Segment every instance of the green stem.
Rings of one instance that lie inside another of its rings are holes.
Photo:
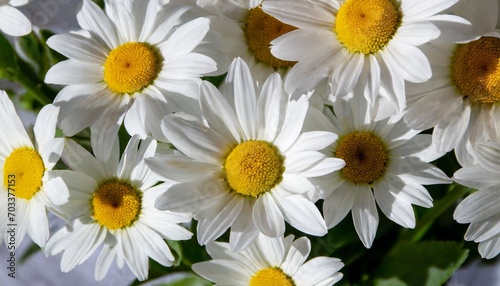
[[[28,76],[24,69],[19,68],[18,72],[16,72],[11,79],[13,81],[18,83],[26,89],[33,98],[43,106],[51,103],[51,99],[45,95],[45,94],[42,90],[42,84],[36,84],[36,76]]]
[[[443,198],[434,204],[434,207],[422,217],[415,229],[408,232],[403,235],[403,240],[411,240],[412,242],[416,242],[420,240],[426,233],[436,219],[452,206],[461,198],[467,193],[472,190],[469,188],[456,183],[453,183],[450,187],[448,194]]]

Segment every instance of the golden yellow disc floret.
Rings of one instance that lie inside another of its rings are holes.
[[[157,77],[161,69],[162,59],[158,52],[151,46],[145,43],[133,42],[123,44],[111,51],[108,56],[104,64],[104,80],[107,84],[110,90],[119,94],[130,94],[141,91],[145,88],[152,84]]]
[[[253,53],[257,61],[259,61],[269,65],[275,68],[288,67],[292,66],[295,62],[285,61],[279,59],[273,56],[270,51],[270,42],[280,36],[291,31],[296,29],[295,27],[285,24],[273,17],[267,14],[259,6],[250,10],[246,22],[245,35],[249,48]]]
[[[344,160],[346,164],[344,168],[340,170],[341,174],[347,179],[355,183],[365,183],[370,184],[384,174],[388,161],[388,157],[386,149],[379,138],[368,132],[352,132],[339,139],[339,143],[334,153],[334,157],[340,158]]]
[[[242,195],[256,197],[270,190],[281,181],[284,168],[283,163],[284,161],[276,147],[264,141],[246,141],[236,146],[227,157],[224,165],[224,169],[226,174],[226,179],[231,189]]]
[[[471,102],[486,104],[500,102],[500,39],[493,37],[483,37],[475,41],[465,44],[458,45],[452,58],[451,69],[452,80],[459,91],[464,96],[469,97]]]
[[[249,285],[250,286],[295,286],[295,284],[291,277],[285,274],[280,268],[275,267],[271,267],[260,270],[253,275],[250,280]]]
[[[45,171],[45,168],[43,160],[37,151],[28,147],[22,147],[17,149],[16,149],[7,157],[3,167],[4,177],[4,184],[5,188],[9,188],[14,195],[18,198],[29,200],[39,191],[43,183],[42,179]]]
[[[339,41],[352,53],[372,54],[384,48],[392,38],[396,32],[400,24],[400,13],[397,8],[391,0],[346,0],[339,9],[336,18],[334,31],[337,35]]]
[[[106,182],[100,185],[93,195],[91,203],[93,208],[93,218],[101,225],[110,230],[114,230],[124,228],[130,226],[138,219],[141,209],[141,196],[139,192],[129,184],[115,179]]]

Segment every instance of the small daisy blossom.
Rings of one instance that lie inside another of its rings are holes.
[[[480,1],[462,1],[453,11],[469,20],[473,24],[471,36],[474,40],[458,44],[437,44],[427,45],[423,49],[431,61],[433,75],[428,82],[419,84],[409,84],[407,88],[408,110],[404,121],[412,128],[421,130],[433,128],[433,145],[437,152],[446,152],[454,149],[457,159],[462,166],[475,164],[473,147],[476,141],[497,141],[500,137],[500,130],[498,130],[498,118],[500,118],[500,67],[497,63],[500,59],[500,30],[496,29],[499,5],[498,0],[484,0]]]
[[[345,265],[339,259],[328,257],[316,257],[306,262],[311,249],[310,241],[305,236],[295,240],[293,236],[270,238],[261,234],[249,247],[242,251],[236,253],[232,251],[227,243],[212,242],[207,245],[207,251],[213,260],[193,264],[192,268],[198,275],[219,285],[248,286],[272,285],[289,286],[300,286],[333,285],[343,277],[342,273],[337,272]]]
[[[0,91],[0,142],[0,169],[2,174],[3,182],[0,188],[0,212],[4,215],[0,216],[0,243],[4,240],[9,250],[17,248],[27,233],[33,241],[41,247],[44,247],[49,237],[49,227],[47,215],[47,210],[61,216],[60,206],[68,201],[68,190],[63,180],[54,173],[52,169],[58,161],[63,151],[64,143],[64,138],[54,138],[56,130],[56,125],[59,108],[49,104],[40,110],[33,129],[35,137],[35,141],[31,140],[15,110],[13,104],[4,91]],[[14,231],[11,230],[14,224]]]
[[[118,267],[122,268],[125,262],[139,280],[147,280],[148,270],[148,257],[165,266],[172,266],[174,257],[164,239],[175,240],[189,240],[193,234],[177,224],[192,220],[189,215],[156,210],[153,204],[167,183],[159,184],[159,177],[152,173],[145,163],[144,158],[155,154],[157,142],[149,137],[142,141],[136,135],[131,138],[120,160],[118,140],[115,140],[109,159],[105,162],[97,159],[85,149],[70,139],[67,140],[62,159],[72,170],[58,171],[68,185],[70,196],[68,203],[63,206],[63,210],[73,223],[61,229],[50,238],[44,251],[46,255],[55,255],[62,252],[61,271],[67,272],[83,262],[102,245],[102,249],[95,265],[95,278],[100,281],[107,273],[112,263],[116,259]]]
[[[78,22],[83,29],[77,33],[58,34],[50,38],[47,43],[51,48],[69,58],[51,67],[44,78],[47,83],[66,85],[60,92],[54,101],[55,105],[61,106],[60,126],[66,136],[72,136],[87,127],[91,127],[91,142],[94,150],[99,150],[96,156],[105,160],[108,155],[114,139],[122,122],[131,135],[138,134],[143,138],[150,134],[161,136],[161,131],[158,123],[166,114],[196,105],[199,94],[200,77],[217,71],[216,60],[195,50],[204,39],[209,29],[209,19],[201,17],[186,23],[179,23],[180,18],[191,6],[185,5],[167,6],[160,10],[158,0],[141,1],[137,0],[113,1],[106,1],[106,14],[92,1],[84,0],[82,8],[77,15]],[[221,54],[214,50],[209,54],[214,57]]]
[[[289,68],[293,66],[294,62],[280,60],[272,55],[270,51],[270,42],[282,35],[297,28],[281,22],[275,18],[265,13],[261,6],[264,0],[248,0],[238,1],[216,0],[198,0],[198,4],[204,8],[220,15],[223,19],[227,19],[227,24],[221,28],[220,34],[224,37],[223,41],[225,46],[230,46],[228,50],[232,51],[233,58],[239,56],[248,64],[256,83],[260,86],[272,73],[277,72],[284,77]]]
[[[285,90],[291,94],[298,89],[304,91],[312,89],[322,78],[332,78],[332,87],[334,96],[343,96],[355,89],[355,94],[364,95],[369,102],[373,103],[379,94],[379,90],[383,89],[391,101],[395,103],[400,111],[405,105],[404,80],[411,82],[425,82],[431,77],[429,61],[418,47],[423,44],[437,38],[440,34],[440,29],[432,22],[468,23],[458,16],[438,14],[459,0],[433,0],[413,1],[391,0],[323,0],[307,1],[285,0],[265,0],[262,5],[262,10],[281,21],[298,28],[272,41],[271,53],[280,60],[297,61],[285,79]]]
[[[198,223],[197,228],[198,242],[203,245],[218,238],[230,227],[230,245],[234,251],[247,247],[261,232],[271,237],[283,235],[286,221],[293,227],[308,234],[319,236],[326,234],[327,230],[321,214],[314,204],[303,195],[314,190],[310,178],[324,175],[342,168],[344,161],[328,157],[318,151],[332,144],[337,137],[334,133],[321,131],[313,132],[301,132],[309,104],[305,95],[295,101],[290,101],[283,90],[280,76],[276,73],[269,77],[258,94],[248,67],[242,59],[238,58],[231,64],[222,93],[207,81],[202,84],[200,102],[202,112],[207,124],[203,123],[195,118],[180,114],[167,115],[161,124],[165,135],[174,146],[185,155],[158,155],[146,161],[153,170],[164,177],[179,183],[172,186],[157,200],[156,205],[159,209],[193,213]]]
[[[422,185],[435,184],[447,184],[452,182],[440,169],[429,163],[443,155],[432,151],[430,136],[411,129],[403,122],[401,114],[379,121],[370,121],[369,104],[364,97],[352,97],[338,100],[333,105],[334,115],[329,109],[325,109],[325,114],[329,121],[323,128],[339,135],[339,139],[326,152],[332,156],[343,159],[347,165],[339,171],[323,177],[318,185],[321,189],[324,197],[323,212],[329,229],[335,226],[351,212],[355,229],[365,247],[371,247],[377,230],[379,220],[376,204],[389,219],[406,228],[414,228],[416,223],[412,205],[416,205],[428,208],[432,206],[432,197]],[[321,113],[314,116],[320,117]]]
[[[6,34],[11,36],[18,37],[26,35],[32,32],[32,25],[28,18],[24,14],[14,7],[21,6],[27,4],[30,0],[0,0],[0,31]]]
[[[500,211],[498,206],[500,205],[500,143],[488,142],[478,142],[476,149],[476,153],[478,161],[477,165],[463,167],[454,174],[454,180],[461,184],[478,190],[463,200],[457,207],[454,213],[454,218],[458,223],[470,224],[465,237],[466,240],[479,243],[479,252],[483,258],[491,259],[497,256],[500,252]]]

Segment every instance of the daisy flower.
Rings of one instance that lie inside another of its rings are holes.
[[[328,228],[336,226],[351,211],[355,229],[365,247],[371,247],[377,230],[379,220],[376,204],[389,219],[406,228],[414,228],[416,224],[412,204],[428,208],[432,206],[432,199],[428,192],[422,185],[435,184],[446,184],[452,182],[441,170],[429,163],[442,155],[432,151],[430,134],[417,135],[418,131],[412,130],[405,124],[400,115],[379,121],[370,120],[368,103],[362,96],[348,99],[338,99],[333,106],[334,114],[326,108],[325,113],[330,122],[322,128],[338,134],[339,138],[327,152],[332,156],[343,159],[346,165],[339,172],[331,173],[317,185],[322,189],[324,200],[323,211]]]
[[[464,1],[456,8],[456,12],[470,20],[473,25],[472,33],[476,39],[465,43],[444,45],[435,44],[426,46],[425,50],[431,60],[433,76],[427,83],[416,85],[408,85],[407,95],[408,101],[408,110],[405,120],[412,128],[423,130],[433,127],[433,146],[439,152],[445,152],[455,149],[456,157],[462,166],[474,164],[473,143],[481,141],[498,140],[500,132],[497,128],[497,120],[500,116],[500,67],[498,63],[500,59],[500,30],[496,29],[499,4],[497,0],[485,0],[481,1]]]
[[[61,216],[60,206],[68,201],[68,190],[63,180],[54,173],[52,169],[58,161],[63,151],[64,143],[63,138],[54,138],[56,130],[56,124],[59,109],[52,105],[45,106],[39,113],[33,129],[35,137],[35,141],[31,140],[15,110],[13,104],[4,91],[0,91],[0,144],[0,168],[3,178],[3,183],[0,189],[0,212],[4,215],[0,216],[0,242],[4,240],[9,250],[12,251],[20,244],[27,233],[35,243],[44,248],[49,236],[49,228],[47,216],[47,209]]]
[[[0,31],[6,34],[11,36],[18,37],[23,36],[29,34],[32,30],[32,26],[30,21],[24,14],[14,7],[21,6],[27,4],[30,0],[0,0]]]
[[[476,152],[478,160],[478,164],[471,166],[465,166],[454,174],[454,180],[461,184],[478,190],[463,200],[457,207],[454,213],[454,218],[458,223],[470,224],[465,237],[466,240],[479,243],[479,252],[483,258],[492,259],[500,253],[500,212],[498,208],[500,195],[500,143],[488,142],[481,142],[477,144]]]
[[[225,38],[224,42],[224,46],[230,46],[229,49],[233,57],[241,57],[249,66],[255,81],[260,85],[274,72],[278,72],[283,77],[289,69],[295,62],[281,60],[272,55],[270,51],[270,42],[280,36],[296,28],[280,21],[266,13],[262,9],[263,0],[246,0],[238,1],[216,0],[198,0],[198,5],[209,11],[216,13],[228,20],[224,26],[220,26],[219,32]]]
[[[332,285],[339,281],[343,276],[339,271],[344,265],[339,259],[328,257],[317,257],[305,262],[311,250],[310,242],[305,236],[295,240],[293,236],[270,238],[260,234],[257,239],[245,250],[236,253],[232,251],[227,243],[212,242],[207,245],[207,250],[213,260],[193,264],[192,269],[199,275],[206,279],[216,283],[216,285],[251,286],[269,285],[296,286]]]
[[[170,142],[185,155],[159,155],[146,161],[153,170],[164,177],[178,182],[167,190],[156,202],[156,207],[160,209],[193,213],[198,222],[197,229],[198,242],[203,245],[218,238],[230,227],[230,245],[233,250],[240,250],[246,247],[261,233],[271,237],[283,236],[286,220],[292,227],[309,234],[319,236],[326,234],[327,230],[321,214],[314,204],[302,194],[315,190],[309,179],[335,171],[345,166],[342,160],[328,157],[318,151],[332,144],[338,136],[329,132],[300,132],[309,106],[305,95],[296,101],[289,101],[283,90],[280,76],[275,73],[262,85],[262,90],[258,94],[248,67],[242,59],[236,58],[231,65],[221,94],[209,81],[202,84],[200,102],[202,112],[207,124],[203,123],[195,118],[177,114],[167,116],[162,123],[162,128]]]
[[[115,258],[120,269],[126,263],[137,278],[142,281],[148,278],[148,257],[165,266],[171,266],[175,258],[164,240],[189,240],[193,234],[177,224],[190,221],[191,216],[158,210],[153,205],[167,183],[159,184],[159,177],[152,173],[145,163],[143,158],[155,155],[156,141],[149,137],[141,142],[137,135],[131,138],[120,160],[118,139],[114,142],[110,157],[106,162],[99,160],[78,144],[68,138],[62,159],[72,170],[59,171],[60,176],[65,180],[70,191],[70,197],[68,203],[64,205],[63,210],[73,223],[60,230],[51,237],[44,250],[46,255],[55,255],[62,252],[61,271],[67,272],[83,262],[102,245],[95,269],[95,278],[100,281],[106,274]]]
[[[373,103],[381,88],[386,91],[388,97],[401,111],[405,104],[404,91],[405,80],[412,82],[425,82],[431,77],[431,71],[428,60],[418,47],[423,44],[437,38],[441,33],[433,21],[449,23],[465,23],[465,19],[455,16],[438,14],[459,0],[433,0],[413,1],[391,0],[321,0],[307,1],[285,0],[265,0],[262,5],[263,11],[283,22],[299,28],[272,41],[271,53],[280,60],[297,61],[288,74],[285,83],[285,89],[289,94],[297,90],[304,91],[312,89],[323,78],[331,78],[334,96],[343,96],[355,89],[355,94],[364,94],[368,101]]]
[[[106,15],[93,1],[84,0],[81,11],[77,15],[78,22],[83,29],[78,33],[59,34],[48,39],[47,44],[53,49],[69,58],[53,66],[47,73],[45,79],[47,83],[66,85],[60,92],[54,101],[55,105],[61,106],[60,125],[66,136],[73,136],[84,128],[91,126],[92,145],[94,150],[99,150],[97,156],[105,160],[109,153],[113,141],[122,122],[130,134],[138,134],[143,138],[149,134],[161,136],[161,131],[158,123],[166,114],[196,105],[199,94],[200,76],[216,71],[216,62],[208,56],[195,51],[209,30],[209,19],[200,17],[182,25],[177,22],[181,15],[188,10],[189,6],[175,5],[171,10],[168,6],[158,12],[158,0],[141,1],[137,0],[107,1]],[[211,56],[217,55],[217,51],[212,51]],[[104,148],[96,148],[97,144]]]

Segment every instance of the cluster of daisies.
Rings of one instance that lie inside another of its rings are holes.
[[[370,249],[376,236],[380,213],[404,228],[415,228],[416,222],[413,205],[432,208],[432,198],[424,185],[459,183],[477,190],[458,204],[453,218],[470,225],[464,239],[478,242],[482,257],[493,258],[500,252],[500,129],[500,40],[498,0],[170,0],[106,0],[104,10],[89,0],[84,0],[76,18],[82,30],[50,36],[46,45],[68,58],[52,66],[45,76],[45,83],[62,86],[55,100],[41,109],[31,134],[25,130],[6,92],[0,94],[0,166],[3,176],[0,198],[1,214],[7,213],[12,192],[16,195],[16,245],[20,244],[26,234],[48,255],[62,253],[61,268],[65,273],[87,260],[92,253],[99,252],[95,268],[95,279],[103,279],[114,261],[121,268],[125,263],[139,280],[147,279],[149,257],[168,268],[176,260],[165,240],[189,240],[193,234],[185,228],[195,220],[197,243],[205,246],[213,260],[193,264],[193,271],[218,285],[331,285],[342,279],[340,258],[315,257],[306,262],[312,247],[308,237],[285,236],[287,226],[311,236],[324,236],[351,213],[353,225],[363,245]],[[0,31],[13,37],[31,32],[30,23],[15,7],[28,1],[0,1]],[[462,167],[451,178],[431,163],[452,150]],[[47,211],[67,221],[67,226],[50,235]],[[71,137],[90,128],[90,148],[84,148]],[[7,215],[0,215],[0,240],[8,244]],[[131,138],[120,153],[119,131],[123,127]],[[204,79],[226,75],[218,87]],[[223,236],[229,238],[227,242],[215,241]]]

